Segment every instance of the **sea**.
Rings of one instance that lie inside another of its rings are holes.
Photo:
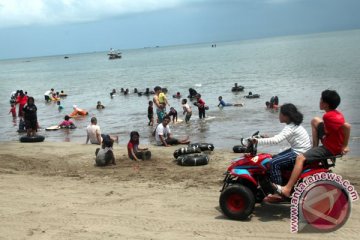
[[[148,126],[147,111],[148,103],[154,96],[139,96],[133,92],[136,87],[140,91],[151,90],[157,85],[168,89],[167,97],[170,105],[177,110],[180,119],[184,119],[180,100],[171,97],[179,91],[185,99],[189,95],[188,88],[194,88],[210,108],[206,113],[207,118],[199,120],[197,108],[189,100],[193,110],[192,118],[188,124],[183,122],[171,125],[172,134],[179,139],[188,136],[192,142],[205,142],[214,144],[215,148],[232,151],[233,145],[239,145],[241,138],[247,138],[257,131],[271,136],[280,132],[284,126],[279,120],[278,112],[266,110],[265,104],[272,96],[277,95],[281,104],[294,103],[304,115],[303,125],[311,135],[310,120],[316,116],[321,117],[324,112],[319,109],[319,102],[322,90],[334,89],[341,95],[341,103],[338,109],[343,113],[347,121],[352,125],[350,141],[350,156],[360,156],[360,116],[359,112],[360,100],[360,30],[352,30],[304,35],[288,36],[261,39],[197,44],[192,45],[148,47],[140,49],[122,50],[122,59],[109,60],[106,51],[100,52],[4,60],[0,60],[0,142],[8,141],[17,142],[22,134],[17,133],[19,118],[14,118],[9,114],[10,106],[9,102],[11,92],[22,89],[35,98],[35,103],[38,108],[39,134],[46,136],[44,141],[86,143],[86,128],[92,116],[96,116],[103,133],[119,136],[119,146],[128,143],[130,131],[138,131],[140,135],[140,144],[154,144],[152,133],[154,127]],[[72,120],[78,128],[71,130],[44,131],[46,127],[59,124],[66,114],[71,114],[73,104],[89,112],[88,116]],[[67,97],[60,100],[63,108],[60,112],[55,102],[47,103],[44,99],[44,93],[51,88],[68,93]],[[264,152],[277,153],[287,148],[288,144],[284,142],[274,146],[259,146],[259,151]],[[217,107],[219,95],[228,103],[244,103],[244,107]],[[235,93],[231,91],[235,83],[244,87],[244,91]],[[256,99],[243,98],[250,92],[261,95]],[[97,101],[101,101],[106,108],[102,110],[96,110]],[[122,94],[120,88],[129,89],[129,95]],[[111,99],[110,92],[116,88],[117,94]],[[122,46],[110,46],[116,48]]]

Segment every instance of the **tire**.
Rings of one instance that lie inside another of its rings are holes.
[[[74,125],[70,125],[68,126],[62,126],[59,128],[64,129],[76,129],[76,126]]]
[[[236,87],[232,87],[231,91],[234,92],[243,91],[244,89],[244,87],[243,86],[240,86]]]
[[[247,152],[247,148],[241,145],[235,145],[233,148],[234,153],[246,153]]]
[[[214,149],[214,145],[210,143],[191,143],[193,144],[189,144],[188,147],[194,147],[202,149],[200,150],[202,151],[206,151],[208,150],[213,151]]]
[[[22,142],[43,142],[45,138],[45,137],[41,135],[37,135],[32,137],[24,136],[19,139],[21,143]]]
[[[202,154],[188,154],[186,155],[182,155],[177,158],[177,164],[183,166],[199,166],[208,164],[209,160],[209,159],[208,155]]]
[[[185,147],[178,149],[174,151],[173,156],[176,158],[180,156],[181,155],[183,155],[195,153],[201,153],[201,149],[197,147],[193,146],[195,147]]]
[[[238,220],[245,220],[252,214],[255,204],[255,198],[253,193],[248,187],[238,184],[234,184],[236,185],[231,185],[224,189],[221,194],[219,200],[220,206],[224,214],[231,219]]]
[[[251,99],[256,98],[260,98],[260,95],[258,94],[254,94],[252,95],[248,95],[244,97],[246,98],[250,98]]]

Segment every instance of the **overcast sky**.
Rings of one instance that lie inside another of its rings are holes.
[[[360,0],[0,0],[0,59],[89,52],[100,51],[106,51],[111,47],[117,49],[123,49],[209,42],[216,42],[269,37],[276,36],[313,33],[353,29],[360,29]]]

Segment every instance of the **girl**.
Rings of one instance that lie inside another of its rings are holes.
[[[37,123],[37,108],[35,104],[34,103],[34,99],[33,97],[29,97],[27,101],[27,104],[23,107],[22,111],[24,115],[25,124],[27,132],[27,135],[28,137],[35,136],[35,132],[36,134],[38,124]]]
[[[127,146],[129,158],[136,161],[140,161],[140,159],[145,160],[150,159],[151,157],[151,152],[146,148],[139,148],[139,133],[136,131],[132,131],[130,134],[130,139]]]
[[[67,114],[64,118],[64,119],[65,120],[58,125],[62,128],[75,128],[75,126],[73,122],[71,121],[69,116]]]
[[[303,115],[297,109],[295,105],[289,103],[281,106],[279,115],[279,119],[280,123],[285,123],[286,125],[282,131],[278,134],[273,137],[264,138],[258,139],[253,139],[253,143],[264,144],[277,144],[285,140],[287,140],[290,145],[290,148],[284,151],[273,157],[270,163],[270,178],[273,184],[282,186],[281,169],[292,169],[294,166],[296,157],[310,149],[311,147],[310,137],[304,128],[300,125],[303,120]],[[278,194],[270,194],[263,200],[269,202],[279,202],[283,200],[283,197]]]
[[[9,113],[9,114],[12,113],[12,117],[15,118],[16,118],[16,107],[14,103],[11,103],[11,107]]]

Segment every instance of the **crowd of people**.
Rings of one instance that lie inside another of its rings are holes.
[[[285,140],[289,143],[290,148],[274,156],[270,164],[270,177],[275,193],[267,196],[264,201],[275,202],[281,201],[290,196],[293,187],[301,173],[305,162],[337,155],[346,154],[349,150],[350,124],[346,122],[342,113],[336,109],[342,100],[335,90],[326,90],[321,93],[320,104],[320,109],[325,112],[322,118],[316,117],[311,120],[311,130],[312,140],[307,132],[301,125],[303,121],[303,115],[294,104],[290,103],[279,105],[279,98],[275,95],[265,104],[267,108],[279,110],[279,122],[285,124],[284,130],[272,137],[266,136],[259,139],[253,139],[254,143],[261,145],[266,144],[277,144]],[[167,147],[173,145],[190,143],[189,136],[181,139],[174,138],[169,125],[170,121],[174,123],[178,120],[178,113],[174,107],[170,105],[165,94],[160,86],[155,86],[153,100],[148,102],[148,125],[152,126],[156,123],[153,133],[157,146]],[[119,141],[119,137],[102,133],[96,117],[92,117],[89,125],[86,129],[86,143],[102,145],[96,151],[96,165],[101,166],[116,165],[113,149],[113,143]],[[12,94],[10,113],[16,118],[16,104],[19,104],[18,115],[25,125],[27,136],[34,136],[38,128],[37,109],[34,98],[20,89]],[[136,131],[131,131],[127,149],[129,159],[136,161],[147,160],[151,158],[151,152],[146,148],[139,148],[140,134]],[[200,93],[190,91],[189,99],[194,99],[194,104],[198,109],[200,119],[205,118],[205,113],[208,108]],[[73,105],[74,112],[65,116],[59,127],[75,127],[70,118],[80,114],[86,116],[88,112]],[[190,121],[192,114],[192,109],[185,97],[181,102],[186,124]],[[285,169],[293,169],[290,179],[285,185],[282,181],[281,171]],[[242,102],[235,104],[226,103],[220,95],[218,107],[237,106],[243,106]],[[99,100],[96,106],[97,110],[105,108]],[[156,115],[156,121],[154,114],[154,104]],[[318,146],[321,141],[322,145]]]

